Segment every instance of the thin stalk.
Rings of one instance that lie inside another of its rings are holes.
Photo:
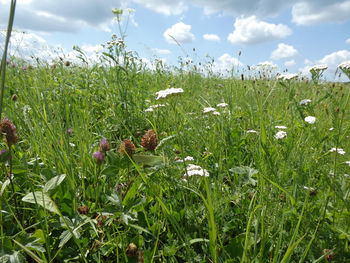
[[[9,42],[12,30],[13,23],[14,19],[16,3],[16,0],[11,0],[10,14],[9,17],[8,26],[6,36],[4,51],[1,62],[1,68],[0,66],[1,72],[1,82],[0,101],[0,117],[1,119],[3,104],[3,100],[5,88],[6,63],[7,55],[7,54]]]

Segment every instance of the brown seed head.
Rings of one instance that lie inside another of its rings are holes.
[[[131,140],[127,139],[125,139],[121,144],[119,150],[119,151],[121,154],[125,154],[125,152],[131,157],[135,151],[135,146]]]
[[[18,139],[18,137],[15,126],[14,125],[9,119],[5,118],[1,121],[0,125],[0,129],[3,134],[5,134],[6,138],[6,141],[9,147],[14,144],[17,143]]]
[[[129,257],[133,257],[137,256],[137,251],[138,253],[137,247],[134,243],[130,243],[127,248],[126,251],[127,256]]]
[[[77,208],[79,209],[78,210],[79,214],[82,214],[87,215],[89,212],[89,208],[86,206],[81,206]]]
[[[16,100],[17,102],[18,96],[15,94],[14,94],[11,96],[11,100],[15,102]]]
[[[331,260],[335,259],[335,257],[334,252],[330,249],[325,249],[322,251],[322,255],[329,254],[325,257],[326,261],[333,261]]]
[[[147,131],[145,135],[143,136],[141,140],[141,144],[145,149],[149,151],[153,150],[157,147],[158,143],[157,135],[154,131],[153,129],[148,131]]]

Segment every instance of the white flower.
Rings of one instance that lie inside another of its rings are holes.
[[[179,163],[183,163],[185,161],[194,161],[194,158],[190,156],[188,156],[183,159],[185,160],[179,159],[174,162]]]
[[[257,134],[258,132],[254,130],[247,130],[246,133],[253,133]]]
[[[339,154],[344,155],[345,153],[345,151],[341,148],[333,148],[328,151],[330,152],[337,152]]]
[[[310,68],[310,72],[313,71],[323,71],[327,69],[329,67],[326,65],[317,65],[315,66],[314,66]]]
[[[217,107],[226,107],[229,105],[226,103],[221,103],[217,104]]]
[[[308,123],[311,124],[314,124],[316,121],[316,117],[312,116],[307,116],[307,118],[306,116],[304,120]]]
[[[287,127],[285,126],[275,126],[276,129],[287,129]]]
[[[212,107],[206,107],[205,109],[204,107],[203,113],[216,112],[216,109]]]
[[[153,112],[154,110],[155,109],[159,107],[163,107],[166,105],[162,104],[158,104],[154,105],[149,106],[149,108],[144,111],[147,112]]]
[[[350,60],[348,61],[342,62],[342,63],[338,65],[338,69],[339,68],[342,70],[350,70]]]
[[[274,139],[282,139],[286,137],[287,135],[288,134],[284,131],[278,131],[274,137],[276,138]]]
[[[169,95],[181,93],[182,93],[185,91],[181,88],[170,88],[168,89],[167,89],[156,92],[157,97],[156,100],[160,99],[161,98],[165,98]]]
[[[300,101],[299,104],[300,105],[308,105],[311,101],[311,99],[304,99]]]
[[[288,73],[284,73],[286,74],[281,74],[277,76],[277,79],[282,80],[291,80],[298,77],[298,74]]]
[[[315,189],[311,187],[305,186],[303,186],[304,189],[310,191],[315,191]]]
[[[186,168],[186,174],[185,172],[184,176],[192,176],[197,175],[202,176],[209,177],[209,175],[208,171],[197,165],[189,164]]]
[[[331,131],[335,130],[334,129],[334,127],[332,127],[328,130]]]
[[[349,166],[350,166],[350,161],[346,161],[345,163]]]
[[[213,114],[214,115],[220,116],[220,113],[218,111],[214,111]]]

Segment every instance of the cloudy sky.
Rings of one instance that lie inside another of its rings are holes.
[[[196,63],[208,61],[207,54],[215,60],[214,67],[221,70],[257,65],[262,62],[278,66],[280,72],[286,69],[291,73],[305,72],[308,67],[319,64],[328,64],[328,78],[334,80],[334,73],[338,64],[350,59],[350,0],[296,0],[292,1],[270,0],[185,0],[181,1],[171,0],[47,0],[18,0],[14,26],[16,30],[13,36],[13,49],[25,56],[31,55],[38,56],[46,53],[35,51],[45,46],[60,52],[71,52],[73,45],[78,45],[90,55],[101,50],[100,44],[110,40],[112,33],[120,34],[111,9],[116,8],[130,8],[135,10],[130,16],[126,36],[126,43],[129,50],[137,51],[140,57],[151,60],[156,57],[164,59],[169,65],[178,65],[178,57],[191,57]],[[0,29],[6,29],[10,0],[0,0]],[[0,34],[0,51],[4,39],[2,30]],[[122,26],[127,26],[125,17]],[[177,44],[174,39],[182,46]]]

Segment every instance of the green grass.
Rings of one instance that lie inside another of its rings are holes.
[[[7,68],[3,115],[15,124],[19,139],[12,149],[12,165],[7,155],[1,158],[0,195],[0,262],[138,262],[140,252],[145,262],[325,262],[328,254],[323,255],[323,249],[332,249],[335,262],[347,262],[350,257],[349,244],[350,237],[349,166],[344,162],[349,160],[349,85],[338,83],[314,84],[304,80],[285,82],[264,78],[242,80],[234,78],[223,78],[213,74],[205,77],[192,63],[179,69],[168,69],[160,65],[151,73],[136,56],[126,52],[124,46],[115,44],[103,57],[101,63],[92,64],[88,62],[66,66],[64,60],[55,62],[55,67],[39,62],[31,65],[18,59],[12,58],[16,66]],[[154,129],[161,143],[156,150],[149,152],[141,147],[141,138],[149,129]],[[101,166],[97,165],[93,155],[104,137],[112,144]],[[131,139],[137,148],[132,159],[120,153],[118,148],[124,139]],[[154,93],[169,87],[182,88],[185,92],[157,101]],[[194,176],[186,177],[186,168],[189,163],[198,165],[209,172],[209,177]],[[279,141],[275,137],[277,124],[286,126],[287,136]],[[203,114],[204,107],[215,107],[221,115]],[[328,152],[333,147],[344,148],[345,155]],[[304,121],[305,116],[316,116],[316,124],[310,124]],[[144,111],[153,104],[166,104],[150,112]],[[303,98],[313,100],[306,107],[298,104]],[[191,155],[195,161],[174,162]],[[88,206],[87,215],[79,213],[81,206]],[[12,169],[13,190],[9,179],[8,169]],[[129,246],[132,242],[138,247],[135,254]],[[228,107],[220,108],[215,106],[224,101]],[[1,147],[8,149],[5,141]],[[253,129],[258,133],[246,133]],[[12,100],[14,93],[18,100]]]

